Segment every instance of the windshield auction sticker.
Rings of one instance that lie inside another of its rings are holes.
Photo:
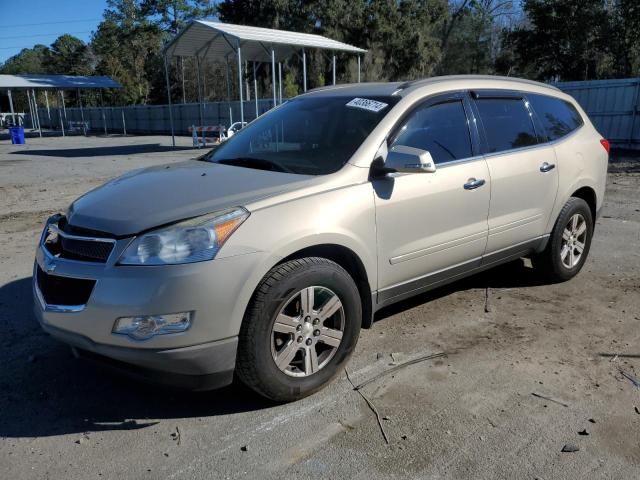
[[[361,98],[355,98],[348,102],[345,106],[351,107],[358,108],[374,112],[379,112],[388,106],[388,104],[381,102],[369,99]]]

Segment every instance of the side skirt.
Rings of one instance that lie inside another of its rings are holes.
[[[547,243],[549,235],[544,236],[501,250],[447,269],[443,270],[394,286],[378,291],[374,309],[376,311],[384,307],[464,278],[494,267],[522,257],[534,252],[540,251],[541,246]]]

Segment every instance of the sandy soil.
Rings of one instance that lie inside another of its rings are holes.
[[[186,148],[171,152],[167,137],[29,139],[26,148],[0,143],[0,380],[0,479],[166,478],[431,478],[516,479],[639,478],[640,472],[640,391],[625,375],[640,379],[640,161],[620,157],[611,165],[605,209],[598,224],[589,262],[578,277],[564,284],[546,285],[522,260],[380,311],[372,329],[364,331],[348,370],[353,383],[360,383],[400,362],[431,353],[447,352],[449,356],[412,365],[372,382],[362,390],[378,410],[389,444],[385,443],[375,416],[343,375],[321,393],[294,404],[276,405],[261,400],[240,386],[199,394],[162,390],[111,375],[71,356],[68,348],[43,334],[33,319],[30,285],[33,254],[43,221],[52,212],[63,210],[76,196],[129,169],[195,157],[199,152]],[[560,452],[567,443],[580,449],[572,453]],[[191,139],[178,139],[185,148]]]

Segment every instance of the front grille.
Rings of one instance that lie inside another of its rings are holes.
[[[71,238],[67,238],[60,236],[60,257],[70,259],[94,262],[106,262],[113,248],[114,243],[80,240]]]
[[[49,226],[44,239],[43,245],[51,255],[61,258],[88,262],[105,263],[108,259],[115,245],[115,239],[107,234],[77,227],[68,224],[65,217],[59,219],[57,226],[55,223]],[[78,237],[92,237],[88,239]],[[100,241],[103,239],[107,241]]]
[[[36,279],[38,287],[46,303],[50,305],[74,306],[86,304],[96,283],[96,280],[88,280],[57,276],[45,273],[38,265],[36,275]]]
[[[117,237],[109,233],[97,230],[89,229],[69,224],[66,217],[62,216],[58,223],[58,228],[69,235],[80,236],[102,238],[106,238],[113,239]]]

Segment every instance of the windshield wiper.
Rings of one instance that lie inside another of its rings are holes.
[[[291,170],[279,163],[272,160],[250,157],[236,157],[238,158],[222,159],[217,161],[217,163],[258,169],[274,171],[290,173],[294,173]]]

